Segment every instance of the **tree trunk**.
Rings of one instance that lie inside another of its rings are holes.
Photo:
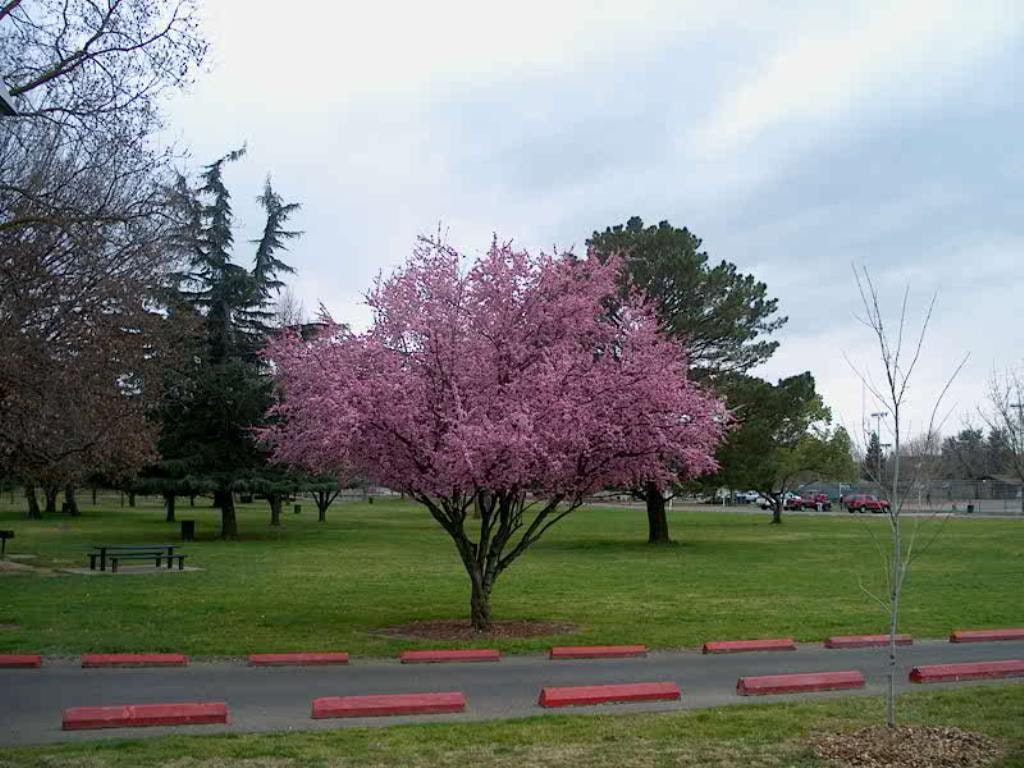
[[[473,519],[481,519],[482,515],[482,508],[489,508],[492,503],[491,499],[491,495],[489,491],[480,490],[476,495],[472,509],[473,510],[472,515]]]
[[[489,631],[491,625],[490,594],[492,585],[483,576],[473,575],[471,579],[472,584],[471,601],[471,623],[474,629],[479,632]]]
[[[74,517],[80,516],[80,510],[78,506],[74,486],[69,483],[65,488],[65,506],[67,513]]]
[[[272,493],[267,496],[271,511],[271,518],[270,525],[279,527],[282,507],[282,499],[280,494]]]
[[[136,505],[136,495],[134,491],[128,491],[128,506],[133,509]]]
[[[195,498],[196,498],[194,494],[190,494],[189,497],[189,506],[194,508],[195,504]]]
[[[325,492],[316,492],[314,496],[318,509],[318,522],[322,523],[326,521],[326,517],[327,509],[329,505],[328,496]]]
[[[649,532],[648,543],[654,544],[671,543],[669,534],[664,495],[660,488],[654,483],[647,483],[645,487],[645,497]]]
[[[772,517],[771,524],[782,524],[782,514],[784,502],[781,496],[777,498],[773,497],[772,504]]]
[[[91,504],[95,507],[97,503],[97,489],[94,485],[91,489]]]
[[[28,504],[28,519],[42,519],[43,516],[39,506],[35,491],[35,487],[32,485],[26,485],[24,491],[26,500]]]
[[[176,521],[176,494],[173,492],[164,492],[163,494],[165,509],[165,521],[172,523]]]
[[[45,513],[56,513],[56,501],[58,493],[58,489],[54,486],[47,486],[44,488],[45,504]]]
[[[890,567],[890,620],[888,650],[887,688],[886,697],[886,724],[891,729],[896,727],[896,686],[897,664],[897,639],[900,601],[905,569],[902,552],[901,529],[898,509],[889,516],[892,522],[892,547]],[[894,484],[892,499],[894,504],[898,504],[897,489]],[[897,458],[894,483],[898,482],[899,467]]]
[[[221,511],[222,523],[221,539],[237,539],[238,535],[237,522],[232,492],[219,490],[214,492],[214,503]]]

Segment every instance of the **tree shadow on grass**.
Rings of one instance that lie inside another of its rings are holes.
[[[631,540],[620,538],[598,538],[591,537],[583,539],[559,539],[547,541],[541,540],[534,548],[538,551],[553,551],[578,552],[583,551],[632,553],[640,555],[656,555],[660,553],[672,553],[677,554],[697,547],[693,542],[685,541],[677,541],[653,544],[643,541]]]

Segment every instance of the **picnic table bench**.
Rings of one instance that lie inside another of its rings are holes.
[[[98,561],[100,571],[105,571],[108,559],[111,564],[111,571],[116,573],[119,562],[127,560],[153,560],[156,567],[160,567],[166,558],[166,568],[171,569],[173,563],[177,561],[179,571],[183,569],[183,565],[186,555],[174,551],[177,545],[171,544],[119,544],[117,545],[96,545],[92,548],[97,551],[89,553],[90,569],[95,570]]]

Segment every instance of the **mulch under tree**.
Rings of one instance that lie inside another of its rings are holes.
[[[422,620],[385,628],[379,633],[389,637],[440,640],[469,640],[485,638],[527,638],[573,634],[579,630],[577,625],[567,622],[532,620],[493,620],[489,630],[485,632],[477,631],[468,620]]]
[[[838,768],[977,768],[991,765],[1002,753],[1000,744],[987,736],[953,727],[902,726],[894,729],[878,726],[851,732],[818,736],[814,743],[816,754],[830,766]]]

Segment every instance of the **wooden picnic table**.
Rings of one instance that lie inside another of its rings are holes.
[[[118,553],[122,554],[149,553],[162,557],[166,554],[169,569],[176,544],[158,543],[155,544],[119,544],[93,545],[93,549],[98,551],[98,558],[101,571],[105,571],[108,552],[112,554]],[[91,554],[90,559],[90,568],[95,570],[96,554]]]

